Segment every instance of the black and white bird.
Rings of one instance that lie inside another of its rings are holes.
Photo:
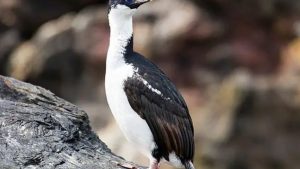
[[[194,149],[194,131],[192,121],[186,104],[183,98],[174,85],[162,71],[154,64],[133,50],[133,15],[138,7],[151,0],[110,0],[108,16],[111,33],[106,65],[105,88],[109,106],[120,128],[127,139],[138,147],[147,155],[150,160],[150,169],[158,169],[160,161],[166,161],[176,167],[184,167],[187,169],[194,169],[193,163]]]

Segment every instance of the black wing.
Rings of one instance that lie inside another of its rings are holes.
[[[183,162],[187,160],[192,160],[194,153],[194,131],[191,119],[185,102],[183,98],[172,83],[160,69],[150,62],[138,57],[139,61],[130,62],[135,65],[134,66],[138,68],[138,72],[132,77],[127,79],[124,83],[124,89],[131,107],[144,119],[145,119],[153,134],[157,147],[152,153],[153,156],[159,160],[163,157],[167,160],[170,153],[174,152],[181,160]]]

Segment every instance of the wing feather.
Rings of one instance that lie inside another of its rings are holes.
[[[163,157],[168,160],[169,154],[173,152],[182,160],[188,159],[192,160],[194,153],[194,131],[191,119],[185,102],[175,87],[165,75],[163,72],[158,69],[154,69],[144,68],[140,66],[139,68],[139,72],[132,77],[127,79],[124,83],[124,89],[131,107],[146,121],[153,134],[159,152],[156,158],[160,158]],[[161,93],[153,92],[154,89]],[[144,84],[145,80],[149,84]]]

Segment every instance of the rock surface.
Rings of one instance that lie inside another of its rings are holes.
[[[0,164],[1,168],[49,168],[68,169],[77,168],[94,169],[99,168],[108,169],[123,168],[117,164],[123,164],[127,166],[134,165],[113,154],[91,129],[88,118],[85,112],[77,107],[57,97],[50,92],[42,88],[18,81],[11,78],[0,76]]]

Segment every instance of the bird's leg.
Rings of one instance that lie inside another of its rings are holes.
[[[149,169],[159,169],[159,162],[155,159],[151,159]]]

